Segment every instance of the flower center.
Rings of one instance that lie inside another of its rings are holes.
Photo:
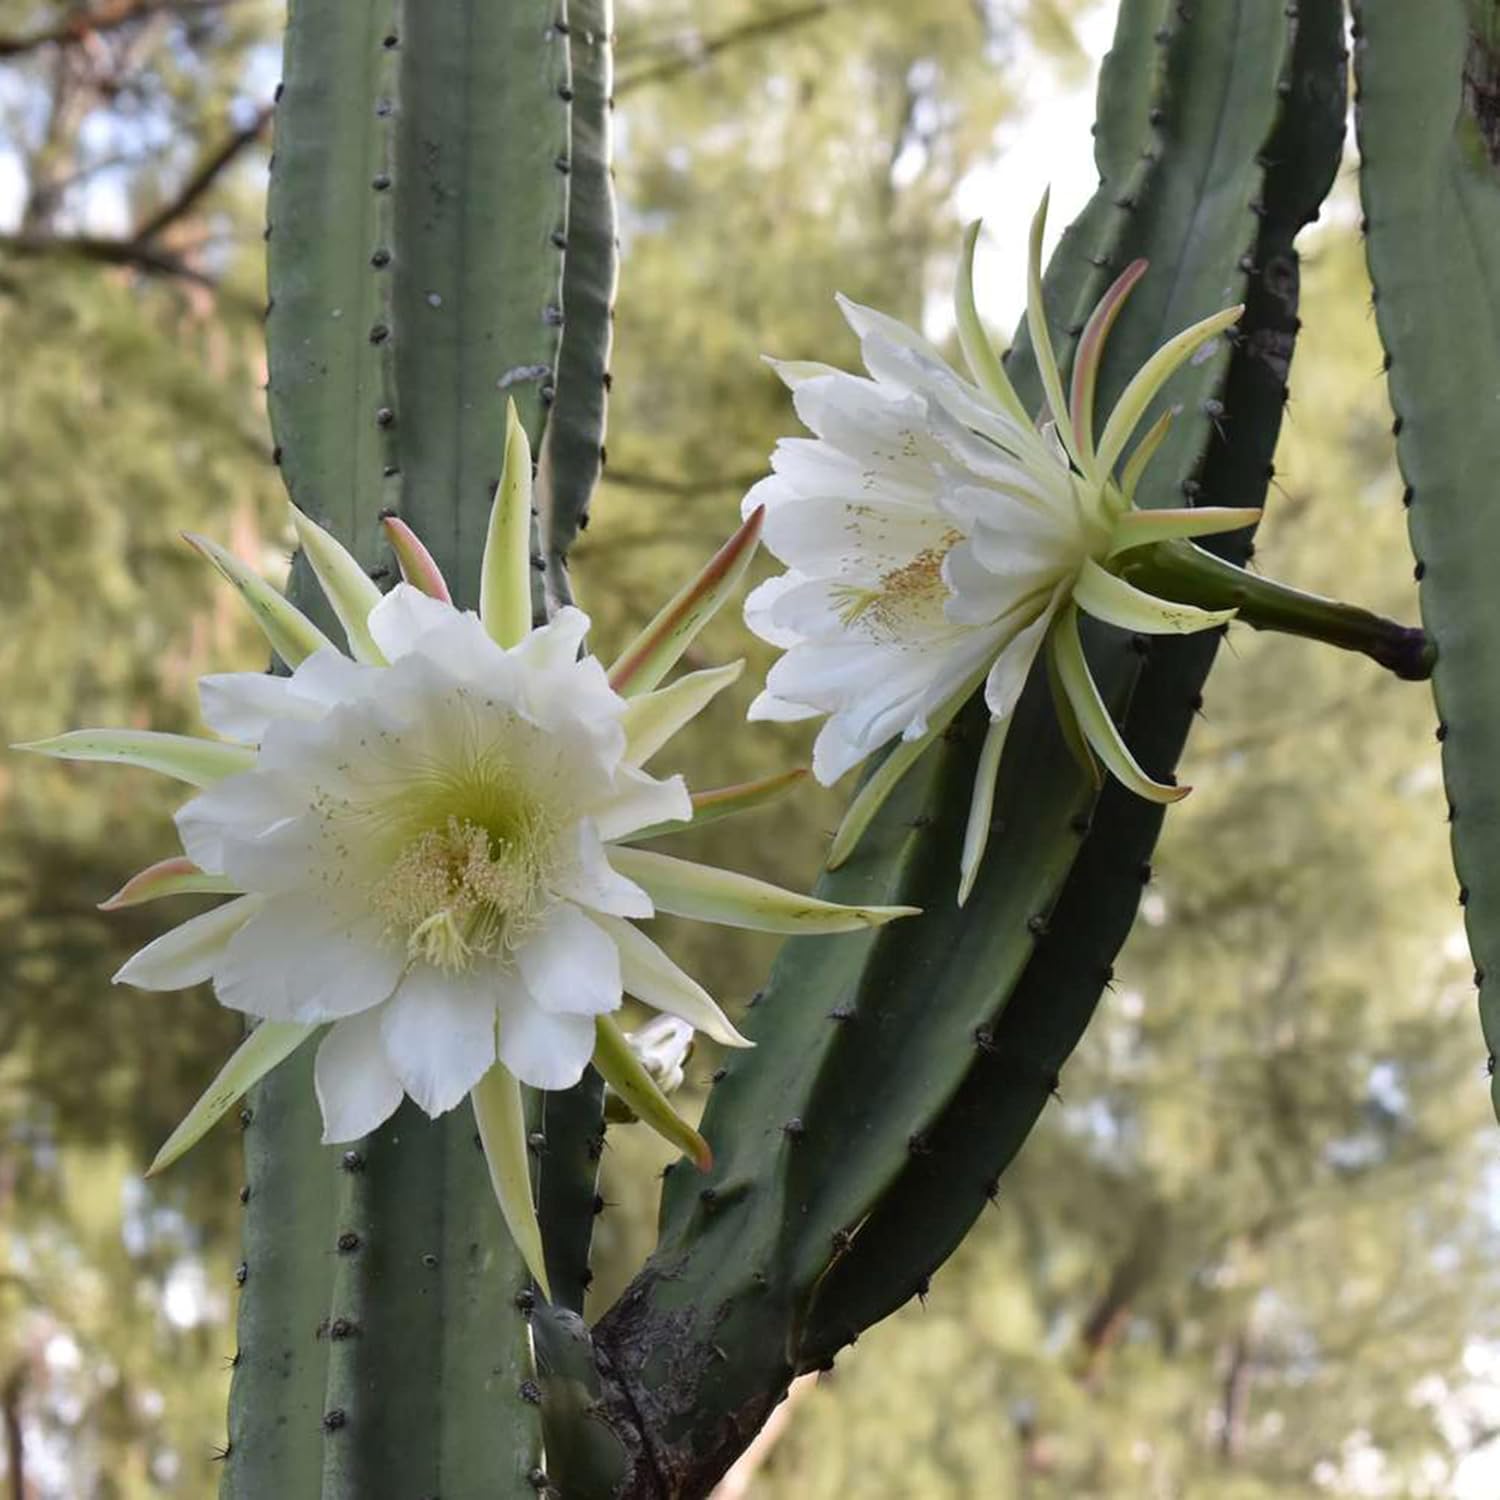
[[[942,626],[945,622],[944,606],[951,593],[942,576],[942,567],[948,551],[964,538],[960,532],[949,530],[938,542],[918,553],[907,562],[884,573],[874,585],[845,584],[835,588],[841,622],[850,627],[862,621],[867,634],[880,639],[898,638],[915,626]]]
[[[551,829],[539,810],[521,809],[500,829],[450,814],[442,826],[424,830],[401,848],[374,892],[374,904],[394,934],[404,935],[410,958],[455,973],[468,969],[476,957],[512,951],[535,926],[547,904],[545,878]]]

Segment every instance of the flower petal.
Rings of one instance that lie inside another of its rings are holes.
[[[425,963],[411,967],[388,1002],[380,1010],[380,1030],[388,1062],[410,1097],[433,1119],[457,1105],[495,1062],[497,1005],[503,982],[499,970],[485,964],[463,974],[449,974]]]
[[[371,637],[388,661],[394,662],[410,653],[425,635],[450,623],[461,616],[453,607],[423,593],[409,584],[397,584],[372,610],[367,621]]]
[[[72,731],[44,740],[14,745],[15,749],[28,751],[63,760],[113,763],[148,769],[203,788],[255,765],[255,752],[245,747],[184,735],[138,730],[99,729]]]
[[[163,934],[131,957],[113,976],[113,982],[129,984],[137,988],[163,991],[190,987],[208,979],[221,961],[228,945],[259,910],[262,898],[244,895],[194,917]]]
[[[255,1028],[230,1057],[208,1088],[162,1146],[145,1173],[148,1178],[166,1169],[202,1138],[215,1123],[237,1103],[250,1088],[295,1050],[315,1029],[293,1023],[263,1022]]]
[[[654,914],[654,906],[649,897],[639,886],[618,874],[608,862],[602,840],[592,820],[584,819],[573,830],[574,858],[566,861],[550,881],[550,889],[557,895],[593,911],[621,917],[648,918]],[[669,827],[687,826],[675,819]]]
[[[597,1015],[618,1009],[622,1002],[621,954],[605,929],[569,903],[559,902],[515,954],[516,968],[529,996],[543,1010],[552,1014]]]
[[[314,1072],[315,1089],[322,1115],[324,1144],[356,1140],[372,1132],[398,1110],[404,1093],[400,1080],[390,1065],[382,1037],[380,1008],[376,1007],[339,1021],[326,1034],[317,1051]],[[284,1023],[266,1022],[261,1030]]]
[[[489,635],[503,648],[515,646],[527,636],[532,624],[530,545],[532,518],[532,460],[528,436],[519,419],[513,399],[507,398],[503,467],[490,514],[481,570],[480,616]]]
[[[257,746],[271,721],[309,705],[294,703],[291,698],[291,678],[263,673],[241,672],[205,675],[198,682],[201,719],[211,731],[228,739]]]
[[[226,1006],[266,1018],[311,1023],[336,1020],[379,1004],[394,991],[406,962],[404,947],[386,937],[382,919],[366,911],[312,898],[306,890],[266,897],[249,921],[235,933],[214,965],[215,992]]]
[[[745,1047],[753,1045],[741,1035],[706,990],[677,965],[652,939],[629,923],[611,917],[597,916],[593,918],[617,948],[625,991],[646,1005],[687,1022],[690,1026],[726,1046]]]
[[[531,1166],[524,1109],[517,1079],[498,1065],[485,1074],[471,1092],[472,1105],[495,1196],[511,1237],[543,1295],[551,1300],[540,1230],[531,1187]]]
[[[1161,599],[1136,587],[1108,571],[1089,558],[1085,563],[1074,588],[1074,603],[1095,617],[1125,630],[1144,633],[1185,634],[1211,629],[1231,621],[1237,613],[1236,609],[1210,610]]]
[[[351,654],[360,662],[383,666],[385,658],[369,633],[368,617],[383,595],[356,560],[336,538],[293,505],[290,509],[294,528],[302,549],[325,595],[343,627]]]
[[[519,985],[512,985],[502,998],[498,1034],[499,1060],[524,1084],[540,1089],[557,1090],[570,1088],[580,1080],[593,1052],[596,1018],[581,1015],[549,1013],[531,1001]]]
[[[583,808],[592,819],[605,843],[627,837],[639,829],[665,821],[682,821],[691,818],[691,803],[684,780],[679,774],[661,781],[632,766],[620,765],[615,772],[612,785],[597,797],[584,803]]]
[[[901,906],[844,906],[803,895],[742,875],[640,849],[616,848],[610,852],[613,865],[648,891],[660,911],[728,926],[782,933],[853,931],[881,925],[900,916],[916,914],[917,908]]]

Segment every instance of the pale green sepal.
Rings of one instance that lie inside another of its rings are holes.
[[[796,893],[747,876],[640,849],[611,846],[608,860],[619,873],[643,886],[660,912],[746,929],[786,934],[847,932],[881,925],[898,917],[917,914],[918,908],[902,906],[847,907]]]
[[[861,837],[905,773],[951,722],[988,673],[988,661],[930,716],[927,732],[917,739],[899,741],[866,780],[847,809],[833,839],[827,859],[827,869],[834,870],[844,864],[857,846]]]
[[[379,589],[342,544],[293,505],[290,509],[298,541],[345,633],[350,652],[356,661],[379,666],[388,664],[368,628],[368,615],[382,597]]]
[[[627,836],[625,842],[634,843],[697,827],[724,818],[755,810],[779,799],[805,780],[810,771],[805,767],[798,767],[748,782],[691,793],[692,815],[690,819],[668,821],[650,825]]]
[[[531,570],[530,557],[532,514],[532,459],[529,441],[512,399],[507,400],[503,466],[490,514],[481,570],[480,615],[489,636],[506,650],[523,640],[532,628]]]
[[[961,852],[958,906],[965,905],[979,871],[990,834],[997,774],[1012,715],[990,721],[981,751],[971,794],[971,804]]]
[[[1098,469],[1101,474],[1110,474],[1151,402],[1170,378],[1200,347],[1238,321],[1243,312],[1243,305],[1235,305],[1200,321],[1172,338],[1153,354],[1130,381],[1112,411],[1100,442],[1098,453]]]
[[[1151,802],[1167,804],[1187,796],[1191,787],[1157,783],[1147,776],[1132,756],[1099,693],[1086,662],[1079,635],[1076,609],[1070,606],[1063,611],[1048,636],[1048,647],[1060,682],[1076,715],[1080,728],[1109,771],[1129,790]]]
[[[655,1009],[677,1017],[724,1046],[739,1047],[753,1046],[734,1026],[706,990],[676,964],[651,938],[623,919],[592,911],[587,915],[609,935],[619,951],[624,992]]]
[[[519,1082],[501,1065],[495,1064],[472,1090],[470,1096],[492,1185],[508,1231],[544,1297],[551,1300],[540,1228],[532,1192],[523,1102]]]
[[[183,533],[184,539],[211,563],[237,590],[273,649],[288,667],[293,669],[318,650],[336,648],[326,635],[271,585],[218,544],[192,533]]]
[[[290,1054],[318,1028],[314,1025],[290,1022],[264,1021],[257,1026],[231,1056],[209,1087],[163,1144],[144,1175],[149,1178],[163,1171],[200,1140],[217,1121],[234,1106],[249,1089]]]
[[[1080,335],[1074,354],[1069,412],[1078,450],[1091,463],[1094,458],[1094,408],[1098,374],[1108,337],[1130,293],[1146,273],[1147,261],[1137,258],[1128,265],[1099,301]],[[1107,478],[1107,472],[1094,477]]]
[[[1093,473],[1092,462],[1086,465],[1079,451],[1069,416],[1067,402],[1046,319],[1042,292],[1041,253],[1050,196],[1050,188],[1044,194],[1032,223],[1029,242],[1028,275],[1027,326],[1031,337],[1035,360],[1057,434],[1071,460],[1086,475]]]
[[[100,911],[112,911],[132,907],[169,896],[189,894],[236,894],[241,889],[227,876],[206,873],[184,855],[161,860],[141,870],[105,901],[97,904]]]
[[[151,770],[202,788],[254,766],[257,752],[252,748],[189,736],[151,731],[98,729],[72,731],[49,739],[17,745],[12,748],[29,751],[64,760],[115,763]]]
[[[1206,610],[1192,605],[1167,601],[1138,588],[1106,570],[1090,558],[1086,560],[1074,585],[1073,602],[1094,617],[1125,630],[1153,634],[1182,634],[1195,633],[1222,625],[1235,618],[1235,609]]]
[[[764,506],[756,508],[692,581],[677,593],[616,660],[609,672],[610,685],[627,698],[651,691],[658,685],[738,585],[753,556],[764,521]]]
[[[1136,493],[1145,470],[1167,436],[1175,416],[1175,410],[1170,407],[1163,411],[1137,443],[1125,465],[1120,482],[1121,498],[1127,511],[1133,506]]]
[[[1117,522],[1106,557],[1111,558],[1131,549],[1165,540],[1220,534],[1254,524],[1261,518],[1260,508],[1190,507],[1186,508],[1135,510],[1127,513]]]
[[[388,515],[382,518],[382,526],[397,560],[403,580],[423,593],[444,603],[452,603],[451,592],[441,571],[431,554],[413,530],[398,516]]]
[[[960,345],[975,381],[1024,430],[1032,430],[1032,423],[1004,368],[1003,364],[978,314],[973,285],[974,256],[981,227],[980,221],[975,221],[966,228],[955,286],[955,313]]]
[[[1097,792],[1103,785],[1103,775],[1099,762],[1079,725],[1076,713],[1059,677],[1053,653],[1049,650],[1045,653],[1046,677],[1057,723],[1066,747],[1074,761],[1089,779],[1091,785]]]
[[[596,1048],[593,1058],[594,1067],[636,1117],[689,1157],[700,1171],[711,1170],[713,1159],[711,1149],[701,1135],[676,1113],[666,1096],[633,1052],[613,1016],[596,1017]]]
[[[620,718],[627,735],[625,758],[630,765],[641,766],[711,702],[718,693],[736,681],[743,671],[744,661],[740,660],[721,667],[706,669],[684,676],[669,686],[631,699]]]

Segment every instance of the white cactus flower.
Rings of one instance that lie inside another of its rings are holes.
[[[1160,801],[1176,800],[1188,789],[1150,781],[1126,748],[1091,678],[1078,637],[1079,610],[1135,632],[1191,632],[1218,626],[1233,615],[1157,599],[1117,576],[1115,560],[1128,549],[1171,537],[1201,536],[1247,525],[1260,513],[1249,509],[1136,510],[1133,501],[1140,474],[1165,435],[1170,412],[1140,438],[1117,477],[1117,469],[1150,403],[1176,369],[1241,316],[1234,306],[1187,329],[1154,354],[1123,392],[1096,442],[1093,415],[1095,387],[1104,338],[1146,263],[1132,264],[1103,297],[1081,336],[1066,397],[1042,310],[1040,261],[1045,199],[1031,231],[1028,324],[1049,409],[1058,420],[1032,421],[974,312],[971,265],[978,224],[968,232],[956,295],[959,334],[972,379],[955,372],[919,334],[883,314],[840,299],[860,343],[869,379],[812,362],[776,365],[814,439],[784,439],[773,454],[773,473],[745,496],[745,514],[765,508],[765,544],[789,569],[751,592],[744,609],[751,630],[784,650],[749,712],[752,719],[793,720],[827,716],[815,745],[813,772],[828,785],[889,741],[900,741],[855,799],[834,843],[830,864],[842,862],[900,776],[981,685],[990,714],[961,862],[959,901],[972,887],[988,836],[995,778],[1012,713],[1039,652],[1048,656],[1068,737],[1136,793]]]
[[[843,931],[882,923],[910,909],[839,906],[627,844],[693,818],[696,805],[681,777],[655,778],[641,766],[741,671],[742,663],[690,674],[653,691],[740,577],[757,543],[757,514],[608,671],[580,650],[590,621],[574,607],[531,629],[529,542],[531,459],[512,411],[476,614],[455,609],[429,555],[398,520],[386,526],[408,580],[383,597],[351,556],[305,516],[293,515],[302,545],[349,639],[345,656],[287,601],[212,543],[195,542],[246,596],[291,675],[229,674],[201,680],[203,720],[219,738],[86,730],[25,747],[66,758],[120,761],[164,771],[201,788],[175,819],[185,852],[136,876],[107,907],[193,890],[233,897],[150,942],[115,978],[154,991],[211,981],[219,1001],[261,1021],[152,1164],[157,1171],[194,1143],[256,1080],[305,1040],[320,1034],[314,1075],[327,1141],[352,1140],[377,1128],[408,1097],[434,1117],[471,1095],[499,1199],[512,1233],[545,1290],[545,1272],[528,1179],[518,1083],[558,1090],[576,1083],[592,1059],[634,1111],[703,1163],[708,1147],[674,1112],[611,1018],[627,994],[728,1046],[747,1045],[712,998],[633,922],[663,912],[767,931]],[[704,796],[713,816],[752,804],[789,783],[787,777]]]

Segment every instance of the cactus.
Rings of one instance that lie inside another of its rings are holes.
[[[270,407],[279,464],[295,501],[337,534],[377,577],[392,568],[379,521],[393,510],[422,534],[462,605],[478,604],[479,562],[502,453],[505,398],[513,395],[534,437],[556,384],[570,172],[568,26],[557,0],[429,6],[298,0],[291,12],[277,113],[268,225]],[[256,1500],[268,1495],[533,1494],[542,1463],[540,1410],[525,1312],[531,1297],[524,1269],[501,1224],[467,1110],[431,1123],[409,1107],[376,1136],[347,1153],[321,1148],[309,1057],[298,1057],[258,1086],[246,1110],[247,1190],[243,1287],[222,1494]],[[293,594],[311,610],[317,594],[299,561]]]
[[[951,882],[987,716],[972,702],[904,777],[819,894],[835,901],[923,906],[903,928],[787,943],[746,1023],[757,1046],[720,1068],[702,1125],[716,1158],[707,1177],[677,1163],[667,1174],[656,1254],[592,1330],[582,1321],[604,1120],[601,1078],[528,1101],[534,1184],[554,1302],[542,1301],[500,1226],[466,1116],[430,1123],[411,1110],[349,1152],[319,1147],[309,1057],[295,1058],[259,1084],[243,1114],[247,1163],[245,1263],[224,1495],[686,1497],[707,1494],[801,1371],[825,1367],[864,1329],[922,1290],[999,1186],[1096,1007],[1149,872],[1162,809],[1092,778],[1069,756],[1040,672],[1018,705],[993,802],[993,853],[961,909]],[[609,0],[428,7],[296,0],[288,35],[270,206],[270,397],[279,461],[292,495],[378,575],[390,567],[379,519],[394,510],[427,539],[460,604],[471,605],[509,393],[540,450],[537,607],[570,599],[567,558],[601,470],[617,248],[609,162]],[[1242,295],[1247,311],[1233,338],[1180,371],[1164,398],[1181,408],[1141,488],[1141,505],[1259,507],[1266,493],[1298,325],[1296,233],[1317,214],[1340,160],[1346,65],[1340,0],[1124,0],[1099,90],[1098,191],[1058,244],[1042,290],[1065,366],[1091,307],[1129,261],[1152,262],[1112,334],[1098,382],[1106,405],[1165,337]],[[1486,749],[1500,740],[1500,710],[1483,650],[1500,617],[1484,566],[1495,540],[1473,488],[1500,462],[1500,442],[1473,403],[1500,383],[1490,277],[1500,226],[1495,0],[1435,0],[1431,10],[1357,4],[1363,193],[1430,635],[1263,584],[1246,571],[1251,533],[1222,536],[1210,557],[1159,543],[1129,564],[1156,593],[1364,651],[1405,678],[1435,674],[1456,843],[1478,969],[1500,972],[1495,804]],[[1214,634],[1151,643],[1099,626],[1085,642],[1103,696],[1149,775],[1170,778],[1218,645]],[[1024,403],[1042,402],[1036,362],[1023,340],[1006,361]],[[1500,1027],[1490,984],[1480,1005],[1493,1051]],[[303,562],[293,587],[315,607]]]
[[[1500,1082],[1494,1081],[1494,1059],[1500,1044],[1500,789],[1494,773],[1500,726],[1494,643],[1500,633],[1500,599],[1491,568],[1500,540],[1491,492],[1500,452],[1494,401],[1500,382],[1500,124],[1494,82],[1500,74],[1500,10],[1492,0],[1436,0],[1418,9],[1356,3],[1357,113],[1368,258],[1383,342],[1424,622],[1438,650],[1434,687],[1456,865],[1475,970],[1495,1108],[1500,1115]]]

